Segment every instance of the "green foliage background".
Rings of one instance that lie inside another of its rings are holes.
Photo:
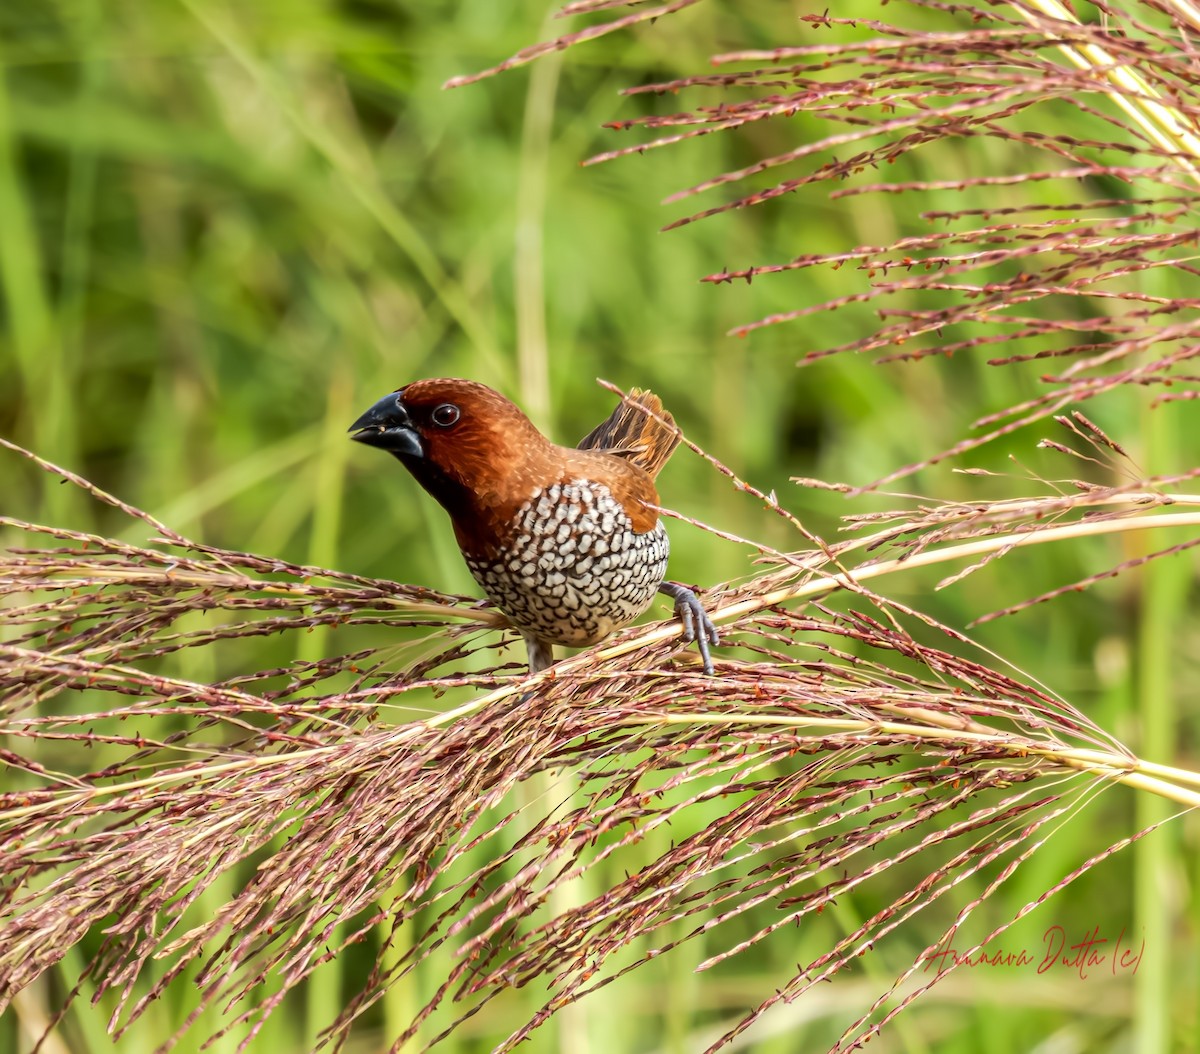
[[[1037,392],[1040,367],[989,369],[980,354],[908,365],[839,357],[797,369],[802,354],[853,339],[877,324],[869,307],[855,306],[741,339],[726,334],[739,323],[864,288],[861,271],[820,271],[718,287],[697,280],[722,268],[785,261],[800,253],[887,242],[927,228],[911,207],[877,195],[831,202],[824,187],[662,234],[657,229],[691,209],[660,204],[669,192],[783,149],[820,129],[811,116],[583,169],[580,160],[627,142],[601,123],[673,105],[671,98],[618,98],[626,85],[702,71],[711,52],[797,41],[796,5],[708,5],[462,90],[442,91],[445,79],[489,65],[548,33],[545,0],[432,2],[62,0],[0,4],[0,433],[82,474],[197,540],[461,592],[475,592],[441,514],[394,463],[345,441],[345,426],[381,394],[419,376],[467,375],[507,391],[556,439],[574,441],[610,410],[613,399],[593,378],[657,390],[689,436],[828,536],[842,514],[895,505],[896,498],[846,499],[790,484],[793,475],[863,484],[962,439],[975,418]],[[1108,861],[1005,940],[1041,951],[1045,928],[1147,935],[1144,972],[1082,979],[1068,971],[963,970],[902,1019],[879,1049],[1012,1052],[1053,1036],[1061,1050],[1197,1049],[1198,831],[1193,818]],[[1200,623],[1186,593],[1196,579],[1193,555],[982,627],[974,637],[1070,700],[1145,756],[1196,769]],[[797,933],[795,948],[764,947],[701,979],[677,956],[573,1010],[538,1041],[565,1050],[692,1050],[723,1013],[748,1005],[829,934]],[[900,598],[954,625],[1157,547],[1133,535],[1020,553],[935,596],[936,573],[897,579]],[[919,934],[751,1034],[754,1051],[817,1049],[924,946]],[[1183,470],[1200,462],[1200,432],[1186,403],[1148,413],[1141,393],[1119,392],[1088,410],[1149,473]],[[1092,854],[1158,814],[1113,791],[1055,837],[990,911],[1010,914]],[[685,452],[663,475],[664,502],[705,522],[777,546],[797,545],[785,526]],[[1030,492],[1025,473],[1078,474],[1025,431],[957,463],[1011,474],[990,482],[933,468],[900,489],[947,498]],[[128,523],[7,456],[0,463],[0,512],[83,529],[128,531]],[[294,1014],[278,1014],[255,1043],[264,1050],[304,1049],[367,962],[337,961]],[[750,550],[676,524],[672,574],[705,585],[750,574]],[[907,178],[947,178],[1022,163],[991,142],[940,144],[905,161]],[[0,1021],[0,1049],[23,1049],[40,1014],[51,1014],[84,959],[78,956]],[[489,1049],[540,998],[518,992],[473,1020],[446,1049]],[[149,1050],[181,1023],[189,1005],[183,985],[121,1041],[121,1050]],[[104,1012],[79,1002],[67,1018],[68,1050],[105,1051]],[[398,991],[358,1047],[372,1051],[418,997]],[[840,933],[873,908],[848,902],[828,924]],[[335,644],[323,630],[304,639],[301,658],[315,658]],[[202,654],[183,673],[202,678],[221,657]],[[190,1051],[206,1034],[202,1023],[182,1043]],[[413,984],[436,985],[434,963]]]

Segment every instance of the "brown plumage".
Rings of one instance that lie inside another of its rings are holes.
[[[672,420],[652,393],[635,390],[630,397],[662,418],[665,424],[624,403],[574,449],[546,440],[516,405],[485,385],[456,378],[415,381],[380,400],[353,424],[354,439],[392,452],[450,515],[457,542],[475,579],[524,635],[534,672],[553,662],[553,644],[583,646],[598,642],[645,611],[657,591],[672,597],[688,640],[698,640],[706,672],[713,672],[707,645],[718,643],[715,629],[690,589],[664,580],[670,541],[654,507],[659,503],[654,478],[679,442]]]
[[[628,401],[623,401],[608,418],[584,437],[576,446],[581,450],[598,450],[623,457],[643,469],[653,480],[681,441],[672,415],[665,410],[659,398],[647,390],[633,387],[628,394]],[[638,410],[637,406],[644,407],[663,422]]]

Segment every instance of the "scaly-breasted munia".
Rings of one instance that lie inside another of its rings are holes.
[[[643,614],[658,591],[672,598],[687,640],[697,640],[707,674],[713,672],[708,645],[719,643],[716,630],[691,589],[664,580],[669,550],[668,536],[656,510],[658,496],[653,480],[680,440],[671,420],[654,394],[635,390],[631,398],[660,416],[662,422],[624,403],[574,448],[560,446],[545,438],[517,406],[484,384],[460,379],[431,379],[414,382],[380,399],[350,427],[354,439],[392,453],[449,513],[458,544],[474,578],[526,639],[531,672],[553,663],[553,645],[587,646],[598,642]]]

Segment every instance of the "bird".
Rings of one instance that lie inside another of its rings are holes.
[[[709,646],[719,644],[718,632],[692,588],[665,579],[670,543],[659,513],[655,478],[679,442],[679,432],[657,396],[638,388],[574,448],[556,444],[542,434],[516,404],[483,383],[454,377],[416,380],[380,398],[350,426],[351,439],[390,452],[449,514],[458,546],[475,581],[525,639],[530,673],[538,673],[554,663],[554,646],[586,647],[598,643],[645,612],[658,592],[672,599],[686,642],[696,641],[706,675],[714,674]]]

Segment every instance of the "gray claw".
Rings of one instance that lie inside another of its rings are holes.
[[[720,642],[718,631],[694,592],[682,584],[664,581],[659,587],[659,592],[673,599],[675,612],[682,624],[684,640],[689,643],[695,641],[700,652],[705,673],[710,676],[715,674],[708,646],[717,646]]]

